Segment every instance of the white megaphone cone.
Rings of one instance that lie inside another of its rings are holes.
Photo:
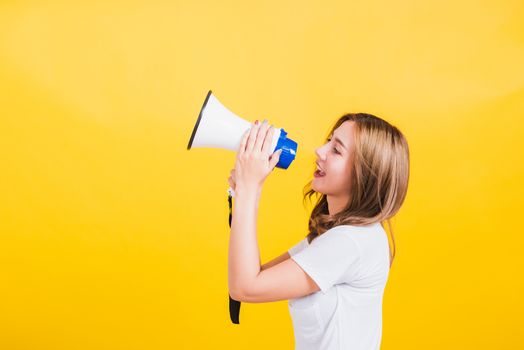
[[[209,90],[200,112],[188,144],[187,149],[198,147],[207,148],[221,148],[234,151],[238,151],[242,137],[247,130],[251,128],[251,123],[241,118],[233,113],[220,103],[220,101]],[[285,130],[281,128],[275,128],[269,152],[270,155],[277,150],[282,149],[276,168],[287,169],[296,156],[297,143],[286,136],[287,134]],[[234,191],[230,188],[227,192],[233,195]]]

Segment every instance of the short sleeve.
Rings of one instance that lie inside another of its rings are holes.
[[[348,229],[336,226],[317,237],[304,249],[290,257],[316,282],[316,283],[324,294],[333,286],[341,283],[350,282],[358,276],[360,261],[360,248]]]
[[[288,251],[289,255],[292,256],[306,248],[309,244],[307,240],[307,238],[305,238],[299,242],[295,245],[291,247]]]

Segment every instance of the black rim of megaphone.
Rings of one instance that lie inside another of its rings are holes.
[[[207,104],[208,100],[212,93],[212,92],[213,91],[209,90],[199,114],[198,118],[195,125],[187,147],[188,150],[191,149],[192,143],[198,128],[202,115],[203,112]]]

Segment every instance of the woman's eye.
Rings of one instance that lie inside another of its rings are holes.
[[[342,154],[334,147],[333,149],[334,153],[338,154]],[[331,138],[328,138],[327,141],[330,142],[331,140]]]

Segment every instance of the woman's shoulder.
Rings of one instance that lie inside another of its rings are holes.
[[[372,241],[381,242],[387,235],[385,231],[380,222],[362,226],[350,225],[338,225],[325,232],[331,231],[337,234],[342,234],[347,235],[351,237],[359,242],[366,241]]]
[[[344,224],[338,225],[333,227],[327,231],[325,232],[332,231],[340,231],[349,233],[368,232],[379,232],[383,231],[383,228],[380,222],[376,222],[378,223],[374,223],[366,225],[350,225]]]
[[[327,241],[336,242],[341,239],[345,240],[345,238],[341,238],[341,236],[351,237],[350,238],[357,243],[360,241],[373,239],[375,237],[381,237],[385,232],[383,228],[380,223],[373,223],[373,224],[361,226],[353,225],[348,225],[344,224],[335,226],[327,230],[321,234],[317,236],[313,237],[310,243],[306,237],[306,241],[310,244],[316,240],[323,241]]]

